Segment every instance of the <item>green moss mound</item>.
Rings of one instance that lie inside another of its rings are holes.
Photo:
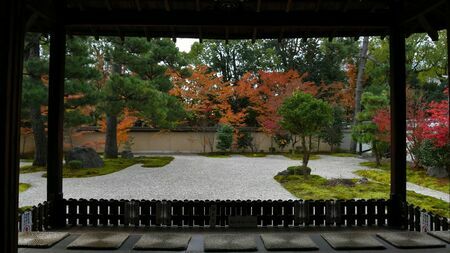
[[[307,177],[299,175],[292,175],[286,176],[278,175],[274,177],[283,187],[295,196],[301,199],[310,199],[314,200],[327,199],[388,199],[390,194],[389,185],[375,182],[370,182],[362,184],[359,184],[357,179],[351,179],[355,184],[334,184],[329,182],[331,181],[316,175],[311,175]],[[450,217],[450,210],[447,202],[431,197],[422,195],[408,190],[407,195],[407,201],[412,204],[420,207],[430,212],[446,217]]]

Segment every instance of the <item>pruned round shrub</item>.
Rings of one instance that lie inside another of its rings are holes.
[[[68,165],[68,168],[72,170],[76,170],[81,169],[83,164],[82,165],[82,161],[78,160],[73,160],[69,161],[67,165]]]
[[[310,175],[311,173],[311,168],[304,166],[290,166],[292,167],[288,167],[287,170],[289,175]]]

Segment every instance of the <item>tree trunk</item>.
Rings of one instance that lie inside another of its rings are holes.
[[[306,137],[304,136],[300,137],[302,138],[303,157],[302,165],[303,167],[307,167],[309,160],[309,156],[310,156],[308,147],[307,146]]]
[[[106,118],[106,137],[105,144],[104,157],[107,158],[117,158],[118,156],[117,134],[117,116],[115,115],[107,115]]]
[[[47,139],[46,135],[44,121],[40,109],[40,105],[34,105],[30,107],[30,113],[31,125],[33,132],[35,148],[33,166],[46,166],[47,160]]]
[[[368,55],[369,37],[367,36],[366,35],[363,39],[362,45],[359,56],[359,60],[357,78],[356,82],[355,95],[355,105],[353,121],[353,128],[357,123],[357,116],[361,111],[361,98],[363,90],[363,79]],[[356,152],[356,148],[357,144],[355,140],[354,141],[352,138],[350,147],[352,152]]]

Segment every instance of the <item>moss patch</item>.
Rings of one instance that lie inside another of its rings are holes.
[[[21,174],[32,173],[46,171],[46,167],[42,166],[38,166],[29,165],[25,166],[24,166],[20,168],[20,172]]]
[[[275,176],[275,179],[287,190],[295,196],[301,199],[310,199],[314,200],[325,199],[389,199],[389,186],[386,184],[371,182],[364,184],[355,184],[354,186],[350,186],[339,184],[334,186],[326,179],[316,175],[305,176],[293,175],[288,176]],[[408,191],[407,196],[407,201],[426,210],[442,216],[450,217],[450,211],[446,202],[438,199],[418,194],[414,192]],[[354,179],[355,183],[358,180]]]
[[[66,166],[64,166],[63,171],[63,178],[79,178],[99,176],[110,174],[122,170],[131,166],[135,164],[143,164],[143,167],[161,167],[167,165],[175,158],[171,157],[136,157],[138,158],[128,159],[121,158],[111,159],[104,159],[104,167],[98,168],[84,168],[73,170],[75,169],[70,169]],[[43,177],[48,176],[44,172]]]
[[[283,153],[283,157],[284,156],[290,159],[295,160],[303,160],[303,154],[299,153]],[[316,154],[311,154],[309,160],[316,160],[320,159],[320,156]]]
[[[232,155],[240,155],[251,158],[265,157],[268,156],[264,153],[257,152],[253,153],[241,152],[211,152],[207,153],[200,153],[199,155],[212,158],[228,158]]]
[[[29,211],[34,207],[30,206],[21,206],[23,207],[19,207],[18,212],[18,213],[22,214],[21,213],[27,212],[25,211]]]
[[[365,166],[371,168],[376,168],[384,170],[390,170],[390,166],[389,163],[385,162],[381,163],[380,167],[379,165],[378,167],[375,162],[368,161],[366,162],[361,162],[360,164],[361,166]]]
[[[357,157],[357,155],[352,153],[332,153],[328,154],[328,155],[336,157]]]
[[[137,159],[138,161],[138,163],[142,163],[142,167],[148,168],[161,167],[162,167],[168,164],[175,159],[173,158],[175,157],[164,156],[160,156],[162,157],[142,157]]]
[[[25,191],[31,187],[31,185],[26,183],[20,183],[19,186],[19,191],[20,193]]]
[[[407,181],[421,186],[446,193],[448,193],[450,189],[450,182],[449,178],[437,178],[428,176],[424,170],[414,170],[408,167],[407,170]],[[354,172],[359,175],[373,180],[382,183],[386,184],[390,184],[390,167],[389,163],[382,163],[380,169],[370,170],[362,170]],[[376,168],[375,163],[369,162],[365,162],[360,164],[372,168]]]
[[[268,156],[264,153],[242,153],[243,156],[251,158],[256,158],[264,157]]]
[[[199,155],[211,158],[229,158],[231,155],[231,153],[221,152],[212,152],[208,153],[200,153]]]

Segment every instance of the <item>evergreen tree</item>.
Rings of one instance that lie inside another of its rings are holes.
[[[367,143],[371,144],[372,148],[372,152],[376,158],[376,162],[377,166],[381,165],[381,159],[383,155],[388,150],[389,144],[385,139],[384,133],[380,132],[377,126],[373,121],[374,115],[381,109],[388,107],[389,103],[388,96],[384,93],[380,95],[376,95],[369,92],[365,92],[362,96],[361,104],[363,109],[357,116],[357,124],[353,127],[352,132],[352,138],[356,141],[362,143]]]
[[[48,38],[39,34],[28,34],[26,41],[24,62],[23,97],[23,114],[22,119],[31,125],[34,141],[35,151],[33,165],[38,166],[46,166],[47,159],[46,108],[48,104],[48,70],[49,66],[48,47]],[[64,122],[66,130],[70,131],[74,128],[88,122],[89,117],[79,109],[95,102],[94,90],[91,81],[98,77],[98,72],[92,67],[94,62],[89,56],[89,46],[85,38],[80,38],[74,37],[67,40],[65,75],[65,107]]]
[[[320,135],[320,138],[330,145],[330,152],[334,152],[335,147],[338,147],[342,142],[344,136],[342,131],[344,122],[344,111],[341,107],[337,106],[333,106],[332,109],[333,119],[331,124],[325,127],[322,131]]]
[[[72,146],[72,134],[75,129],[82,125],[95,123],[88,108],[96,104],[98,97],[95,87],[95,81],[99,79],[100,75],[96,68],[94,67],[95,61],[92,57],[92,53],[90,49],[91,38],[81,37],[74,37],[67,40],[65,75],[65,92],[66,96],[65,103],[64,124],[66,136],[68,137],[70,145]]]
[[[47,158],[46,116],[42,113],[48,102],[48,90],[46,84],[46,78],[48,75],[48,57],[46,57],[41,46],[42,42],[46,43],[47,39],[39,34],[28,34],[26,38],[24,57],[24,71],[22,95],[22,121],[24,121],[31,126],[34,142],[35,149],[33,163],[34,166],[46,166]]]
[[[107,53],[107,59],[112,67],[112,74],[105,87],[101,88],[102,100],[100,107],[106,114],[106,128],[105,157],[112,158],[116,158],[118,153],[117,136],[117,128],[118,120],[125,109],[129,109],[138,114],[149,126],[172,127],[184,114],[182,107],[176,98],[171,96],[167,93],[172,87],[171,81],[166,73],[169,69],[177,69],[181,71],[184,65],[186,65],[174,43],[167,39],[155,39],[148,41],[141,38],[130,38],[124,41],[119,40],[115,38],[108,38],[109,50]]]
[[[314,135],[319,134],[322,129],[328,125],[329,125],[332,120],[332,115],[331,108],[328,103],[316,98],[309,94],[299,92],[295,92],[291,97],[285,99],[283,103],[279,109],[279,113],[282,118],[280,124],[285,130],[289,131],[291,135],[297,135],[300,137],[302,146],[303,158],[302,166],[307,167],[309,160],[311,149],[311,143],[307,144],[307,139]]]
[[[218,140],[217,145],[217,149],[218,149],[224,152],[230,150],[232,145],[233,139],[233,127],[232,127],[229,125],[220,125],[217,131],[218,137],[217,135]]]

